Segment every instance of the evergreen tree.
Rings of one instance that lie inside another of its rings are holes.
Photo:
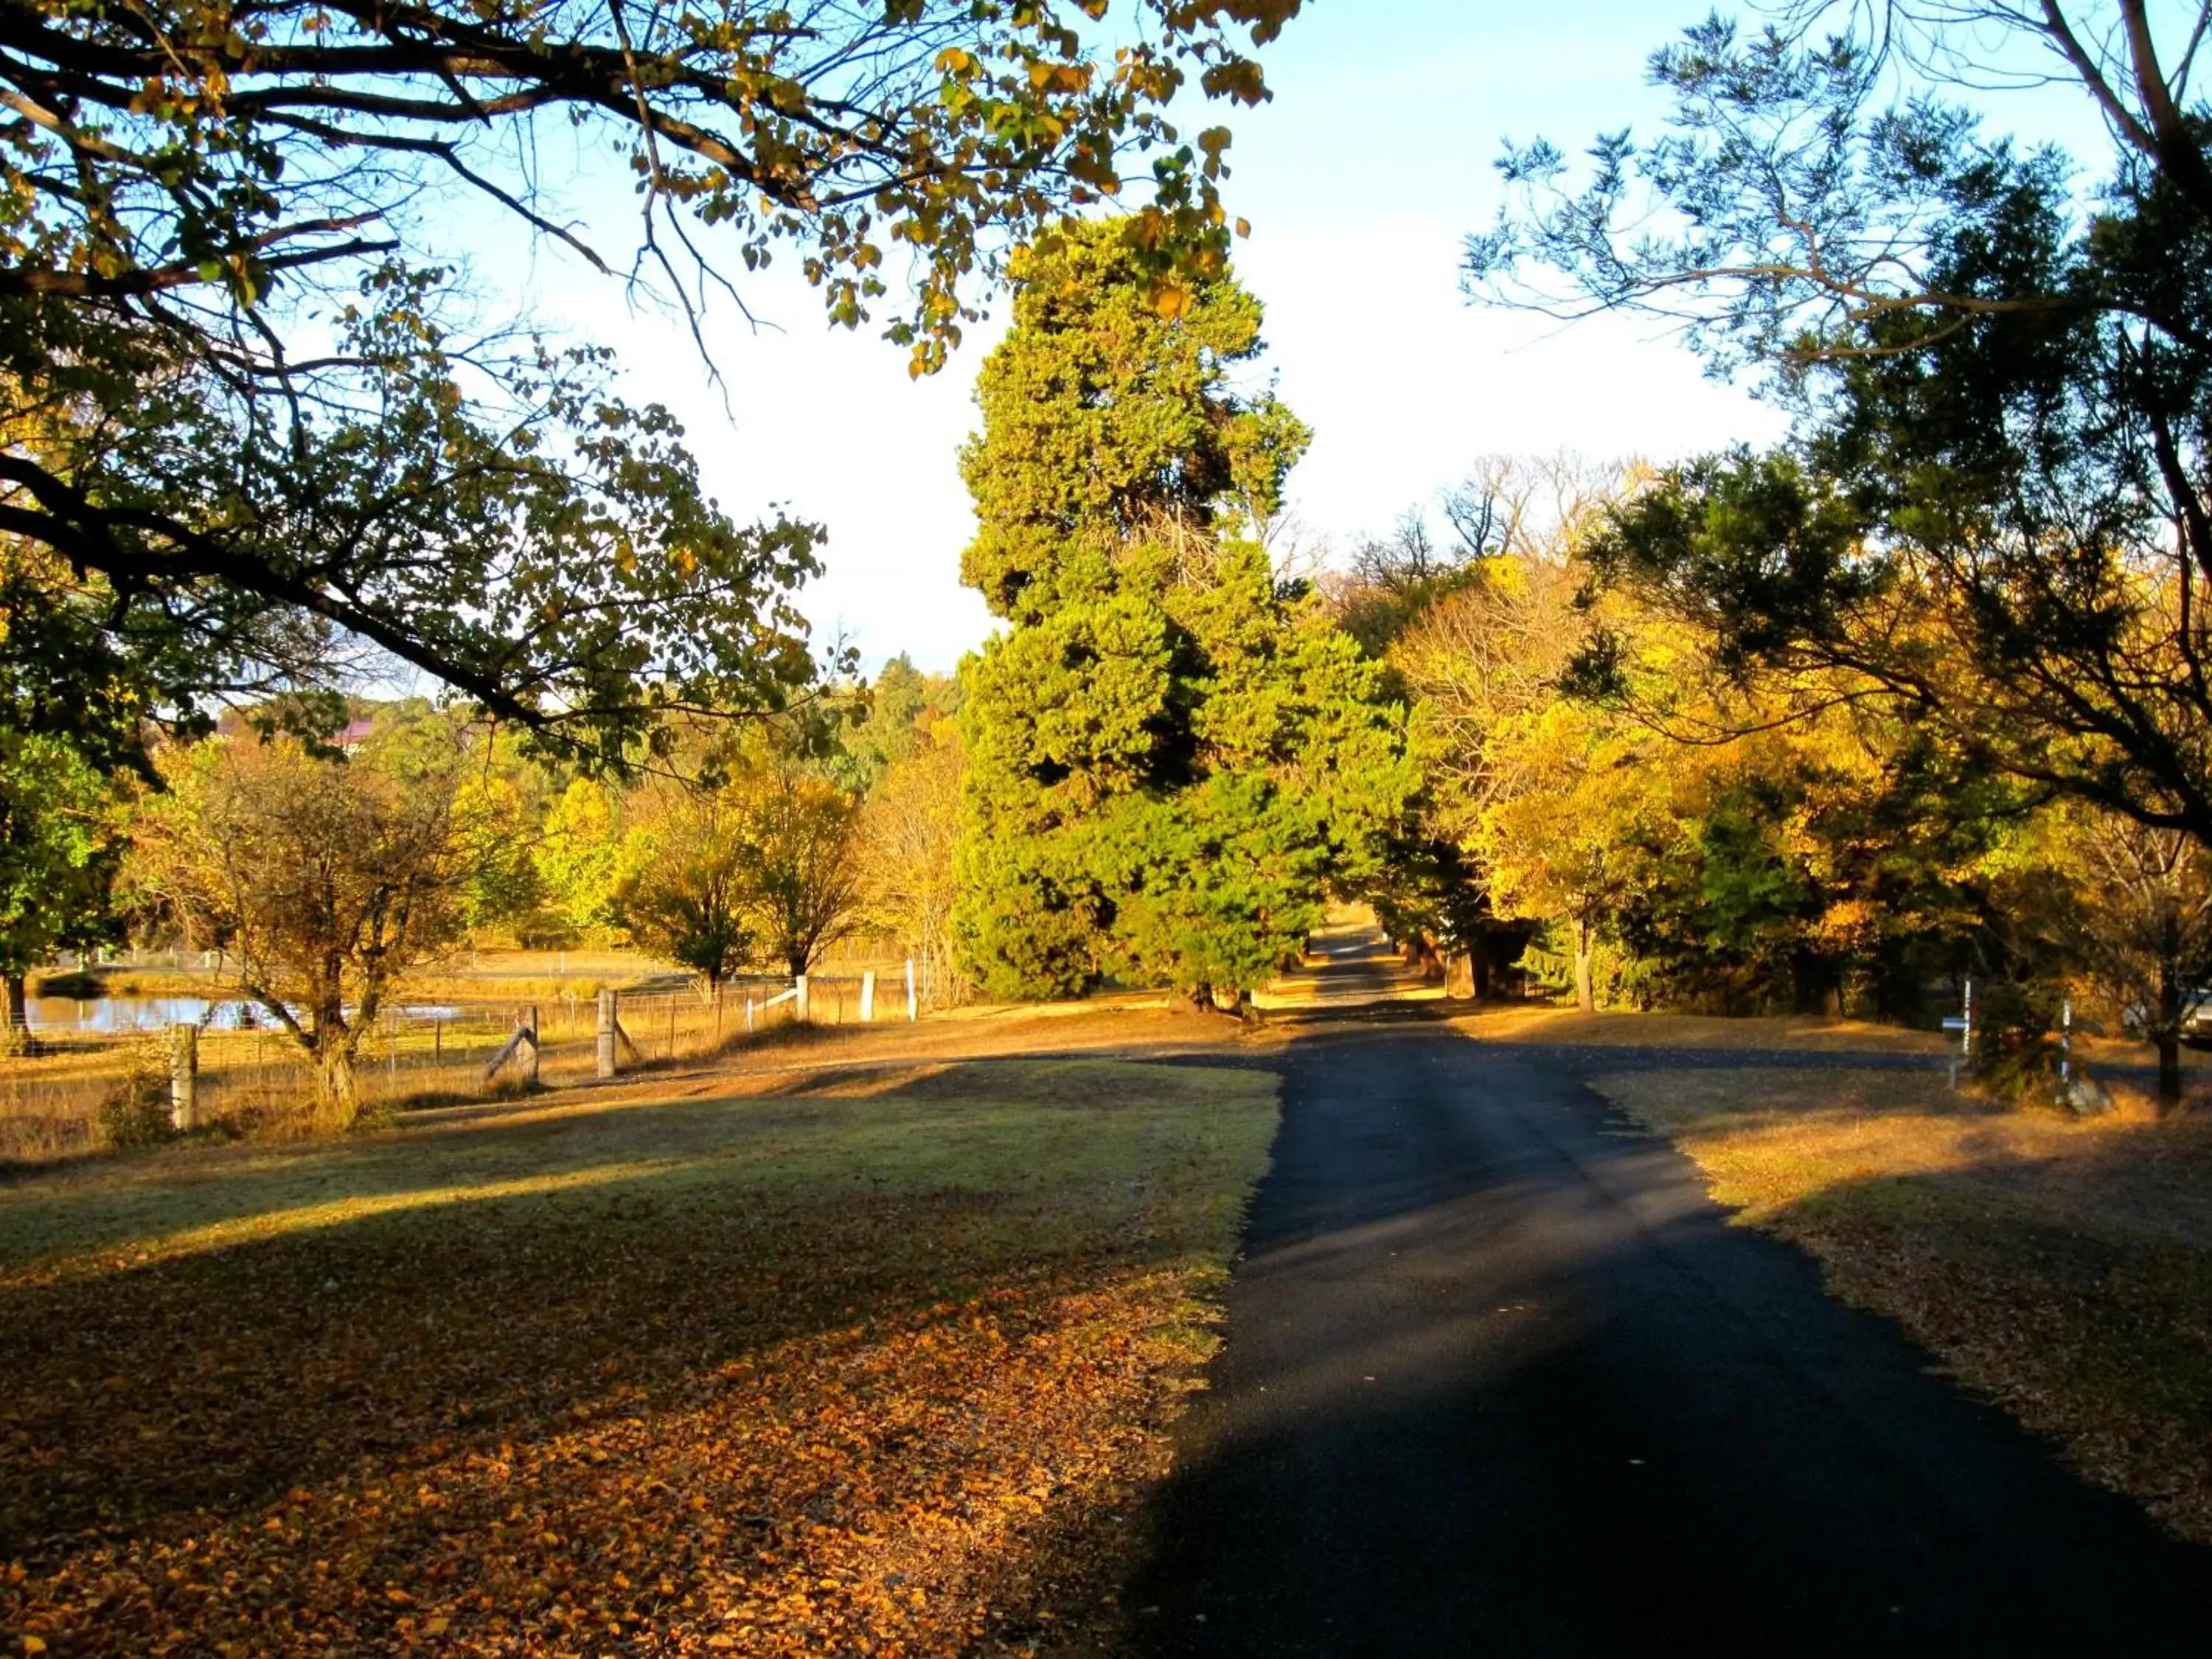
[[[1216,257],[1188,283],[1161,284],[1121,224],[1101,222],[1043,240],[1018,260],[1013,326],[979,379],[984,428],[962,457],[980,522],[963,574],[1011,625],[966,665],[964,723],[969,752],[956,936],[965,966],[988,995],[1073,994],[1109,973],[1180,986],[1199,998],[1249,990],[1291,954],[1318,920],[1324,883],[1364,872],[1415,784],[1401,709],[1385,702],[1376,665],[1301,592],[1278,586],[1255,532],[1279,508],[1284,479],[1310,434],[1271,393],[1241,393],[1232,377],[1261,353],[1261,308]]]

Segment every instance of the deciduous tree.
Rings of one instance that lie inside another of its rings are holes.
[[[167,904],[190,937],[227,951],[242,990],[310,1056],[315,1068],[317,1117],[326,1127],[345,1128],[359,1115],[356,1067],[360,1048],[404,975],[447,951],[459,936],[470,865],[454,813],[455,775],[394,776],[366,751],[343,762],[316,756],[295,738],[215,738],[159,757],[167,790],[145,798],[133,827],[132,881],[141,891]]]
[[[729,787],[746,848],[748,910],[757,930],[762,953],[794,975],[808,973],[824,951],[849,934],[859,922],[862,892],[860,848],[860,800],[799,757],[771,752],[763,762],[744,769]]]
[[[0,1027],[0,1044],[12,1042],[27,1020],[26,983],[27,975],[69,944],[90,944],[103,930],[118,841],[115,795],[110,781],[84,760],[72,745],[52,736],[0,730],[0,981],[5,987],[5,1027]]]
[[[965,760],[957,721],[945,720],[927,726],[914,754],[893,762],[862,809],[860,839],[865,909],[870,921],[895,933],[921,963],[924,984],[938,1000],[956,1000],[962,986],[953,954],[952,918],[960,895],[956,860]]]
[[[787,728],[748,745],[728,763],[730,776],[714,786],[666,784],[627,842],[616,908],[635,939],[702,974],[712,987],[747,963],[772,962],[793,975],[808,973],[823,951],[849,933],[858,920],[860,900],[859,799],[823,775],[813,759],[789,746]]]
[[[533,856],[536,872],[553,915],[580,937],[601,934],[621,927],[618,890],[624,876],[622,804],[617,793],[605,784],[586,777],[572,780],[550,805]]]
[[[2160,1101],[2167,1109],[2179,1104],[2184,1092],[2179,1049],[2185,1030],[2212,988],[2212,856],[2194,839],[2179,831],[2152,830],[2115,814],[2071,812],[2050,848],[2075,898],[2065,941],[2126,1024],[2154,1045],[2158,1053]]]
[[[1296,11],[1297,0],[1138,0],[1117,37],[1098,31],[1103,4],[975,5],[956,0],[791,9],[738,0],[672,9],[548,0],[456,6],[173,0],[121,9],[30,0],[0,16],[0,82],[15,121],[0,155],[0,532],[55,556],[60,568],[8,597],[6,679],[65,684],[112,733],[149,711],[185,725],[213,699],[330,688],[350,651],[394,655],[549,744],[606,765],[632,763],[667,714],[780,708],[811,669],[789,592],[814,568],[815,530],[786,520],[740,527],[705,495],[672,419],[613,397],[600,351],[544,349],[498,313],[482,323],[423,201],[445,190],[607,272],[623,265],[699,330],[700,295],[792,253],[839,324],[859,325],[903,282],[910,301],[887,327],[927,370],[957,342],[1004,249],[1105,195],[1133,200],[1138,253],[1164,290],[1194,251],[1218,245],[1225,129],[1183,135],[1164,111],[1180,95],[1253,103],[1266,92],[1251,52]],[[629,164],[643,210],[628,249],[600,248],[538,164],[538,140],[559,131]]]
[[[704,980],[709,996],[753,958],[759,937],[748,917],[752,867],[744,821],[722,791],[672,789],[666,793],[657,812],[636,831],[627,856],[630,868],[612,896],[616,912],[637,945],[690,969]]]

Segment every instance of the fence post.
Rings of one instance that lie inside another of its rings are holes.
[[[598,1006],[596,1070],[599,1079],[610,1079],[617,1074],[617,993],[611,988],[604,988],[599,993]]]
[[[534,1089],[538,1085],[542,1045],[542,1030],[539,1005],[528,1005],[524,1011],[528,1035],[527,1054],[525,1079],[526,1085]]]
[[[861,1023],[872,1023],[874,995],[875,976],[873,970],[864,970],[860,992],[860,1017]]]
[[[796,994],[795,1011],[797,1020],[802,1024],[811,1021],[811,1011],[809,975],[801,973],[794,977],[794,987]]]
[[[750,1036],[755,1032],[755,999],[749,994],[745,999],[744,1006],[746,1034]]]
[[[914,958],[910,957],[905,962],[905,977],[907,1011],[909,1023],[913,1023],[918,1019],[918,1008]]]
[[[170,1050],[170,1121],[173,1128],[181,1132],[198,1127],[197,1087],[198,1027],[195,1023],[179,1022],[172,1024]]]

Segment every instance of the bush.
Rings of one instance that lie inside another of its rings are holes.
[[[2057,1084],[2062,1048],[2052,1032],[2057,1020],[2061,994],[2054,987],[2035,984],[1990,986],[1976,1006],[1973,1055],[1975,1074],[1991,1093],[2012,1101],[2051,1100]]]
[[[169,1085],[166,1066],[153,1054],[143,1052],[132,1055],[124,1077],[102,1098],[95,1110],[99,1142],[122,1150],[160,1145],[175,1138],[177,1133],[172,1126]]]

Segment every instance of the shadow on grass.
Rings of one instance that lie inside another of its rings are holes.
[[[124,1182],[64,1194],[114,1214],[61,1218],[80,1238],[64,1270],[0,1285],[1,1558],[27,1564],[28,1585],[0,1585],[0,1623],[43,1618],[85,1651],[149,1652],[156,1626],[280,1652],[308,1638],[384,1644],[447,1589],[439,1620],[543,1639],[744,1613],[751,1583],[819,1559],[813,1537],[890,1530],[918,1555],[890,1583],[851,1588],[893,1630],[940,1616],[888,1595],[909,1580],[966,1617],[927,1537],[962,1575],[1015,1571],[1032,1551],[976,1541],[1043,1528],[1046,1509],[1121,1477],[1149,1396],[1203,1259],[1224,1254],[1272,1114],[1247,1080],[1082,1061],[1039,1066],[935,1065],[860,1097],[809,1093],[802,1079],[756,1098],[529,1114],[209,1169],[191,1218],[231,1232],[174,1241],[177,1196]],[[192,1597],[227,1573],[261,1586],[216,1607]],[[171,1236],[172,1247],[142,1252],[125,1238],[132,1226]],[[0,1228],[21,1222],[21,1192],[0,1213]]]

